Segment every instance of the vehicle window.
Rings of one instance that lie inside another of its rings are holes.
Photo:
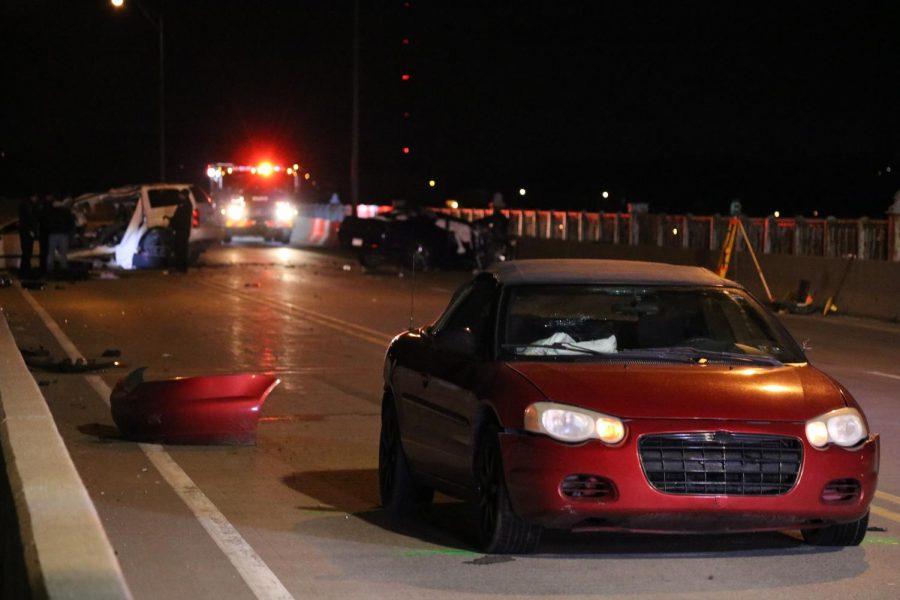
[[[197,186],[191,186],[191,190],[193,194],[196,203],[199,204],[204,203],[212,205],[212,200],[207,193]]]
[[[183,198],[190,199],[189,194],[187,189],[170,189],[152,189],[148,191],[148,197],[151,208],[158,208],[172,206],[177,206]]]
[[[568,285],[564,286],[518,286],[510,289],[501,330],[501,343],[507,354],[514,356],[555,356],[583,357],[593,354],[611,355],[637,351],[679,352],[690,349],[714,353],[726,353],[770,357],[783,362],[800,362],[804,360],[796,343],[744,291],[715,288],[677,288],[614,286]]]
[[[483,342],[491,328],[491,318],[495,286],[488,283],[476,283],[466,291],[465,296],[461,297],[443,321],[437,335],[447,331],[462,330],[471,331],[479,343]]]

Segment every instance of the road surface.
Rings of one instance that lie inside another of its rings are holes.
[[[110,348],[120,349],[127,367],[148,366],[147,378],[243,371],[272,371],[283,381],[263,407],[257,447],[198,447],[142,445],[120,440],[104,397],[126,368],[89,376],[34,372],[114,547],[135,598],[325,598],[702,597],[898,598],[900,587],[900,326],[843,318],[787,317],[786,323],[800,341],[809,339],[811,360],[845,384],[865,408],[873,430],[883,435],[881,476],[868,536],[860,548],[808,548],[792,533],[715,536],[672,536],[615,534],[547,535],[536,556],[485,556],[474,551],[471,509],[441,496],[429,513],[399,532],[388,529],[377,498],[377,448],[382,360],[387,341],[410,324],[412,279],[394,273],[364,274],[353,261],[334,254],[246,243],[211,251],[201,268],[184,275],[155,272],[126,273],[120,279],[50,285],[41,291],[0,290],[0,300],[20,347],[43,345],[58,357],[76,353],[93,358]],[[419,325],[438,314],[466,273],[418,275],[412,321]]]

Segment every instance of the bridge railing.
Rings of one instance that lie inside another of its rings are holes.
[[[519,237],[695,249],[718,250],[725,237],[731,217],[718,215],[677,215],[642,213],[609,213],[553,210],[502,209],[502,213],[509,219],[510,233]],[[860,259],[900,261],[900,215],[891,215],[890,219],[791,218],[761,218],[741,217],[753,248],[763,254],[834,257],[853,256]],[[491,214],[492,209],[435,209],[468,221],[473,221]]]

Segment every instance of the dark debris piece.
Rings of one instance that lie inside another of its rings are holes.
[[[11,287],[12,285],[12,279],[6,276],[0,276],[0,289],[5,288]]]
[[[22,280],[21,283],[22,288],[29,290],[34,290],[36,291],[43,290],[45,286],[45,282],[38,280]]]
[[[44,357],[26,356],[24,358],[27,366],[46,371],[62,373],[82,373],[121,366],[117,361],[103,361],[78,359],[74,361],[68,358],[59,360],[55,360],[48,356]]]
[[[875,526],[869,526],[866,531],[873,532],[886,532],[887,530],[886,528]]]
[[[28,348],[24,348],[20,347],[19,350],[23,357],[29,358],[30,357],[49,357],[49,351],[41,345],[36,349]]]
[[[109,348],[111,349],[107,349],[102,353],[101,357],[120,357],[121,355],[121,350],[114,348]]]

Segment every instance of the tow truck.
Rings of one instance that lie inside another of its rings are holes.
[[[300,184],[299,164],[287,166],[264,161],[254,165],[241,165],[223,162],[208,164],[206,174],[210,181],[210,192],[226,230],[226,241],[231,241],[233,236],[261,236],[264,240],[288,243],[298,211]]]

